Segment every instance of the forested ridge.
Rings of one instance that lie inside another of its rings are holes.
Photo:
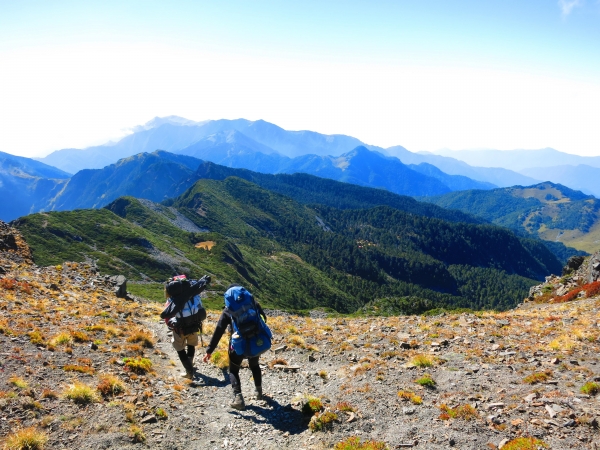
[[[328,205],[307,205],[237,177],[229,177],[223,180],[202,179],[180,196],[161,205],[128,197],[117,199],[104,209],[35,214],[13,223],[25,234],[37,261],[46,264],[58,264],[66,259],[95,261],[104,273],[124,273],[132,279],[160,282],[176,272],[195,274],[209,272],[224,286],[235,281],[249,286],[267,306],[296,310],[322,306],[346,313],[360,310],[366,306],[384,313],[414,313],[436,308],[508,308],[522,301],[531,285],[549,273],[560,271],[561,265],[541,242],[523,239],[506,229],[491,225],[448,221],[404,211],[388,206],[377,206],[364,209],[341,209]],[[210,251],[195,247],[199,242],[212,242]]]

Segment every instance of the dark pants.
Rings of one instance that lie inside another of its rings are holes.
[[[234,393],[238,394],[241,393],[241,384],[239,375],[239,371],[244,357],[237,355],[235,352],[229,351],[229,374],[230,380]],[[253,376],[255,386],[262,386],[262,375],[259,363],[259,356],[248,358],[248,363]]]

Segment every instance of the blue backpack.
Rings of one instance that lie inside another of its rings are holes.
[[[258,306],[252,294],[241,286],[233,286],[224,293],[225,306],[232,319],[233,334],[231,340],[231,346],[236,354],[249,358],[258,356],[271,348],[272,333],[260,315]]]

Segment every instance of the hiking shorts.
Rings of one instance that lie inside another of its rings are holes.
[[[180,335],[174,331],[173,332],[171,341],[174,349],[178,352],[186,349],[186,345],[191,346],[198,346],[198,333],[196,332],[183,336]]]

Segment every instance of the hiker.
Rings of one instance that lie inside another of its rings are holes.
[[[247,359],[254,381],[257,400],[263,400],[262,383],[262,375],[259,363],[260,355],[270,348],[272,335],[266,324],[266,316],[262,308],[254,299],[251,293],[238,284],[231,284],[224,295],[225,301],[225,306],[217,324],[203,361],[208,362],[227,328],[230,335],[228,348],[229,364],[229,376],[233,391],[234,397],[230,407],[239,410],[245,410],[245,404],[242,393],[239,373],[243,359]]]
[[[179,375],[190,380],[194,378],[194,367],[193,362],[195,354],[195,348],[198,344],[198,332],[202,332],[202,323],[206,318],[206,311],[203,306],[200,296],[200,292],[205,289],[210,281],[210,276],[205,276],[199,280],[190,281],[183,275],[179,275],[170,279],[165,286],[165,296],[167,300],[164,311],[161,315],[168,327],[172,332],[171,342],[185,370]]]

